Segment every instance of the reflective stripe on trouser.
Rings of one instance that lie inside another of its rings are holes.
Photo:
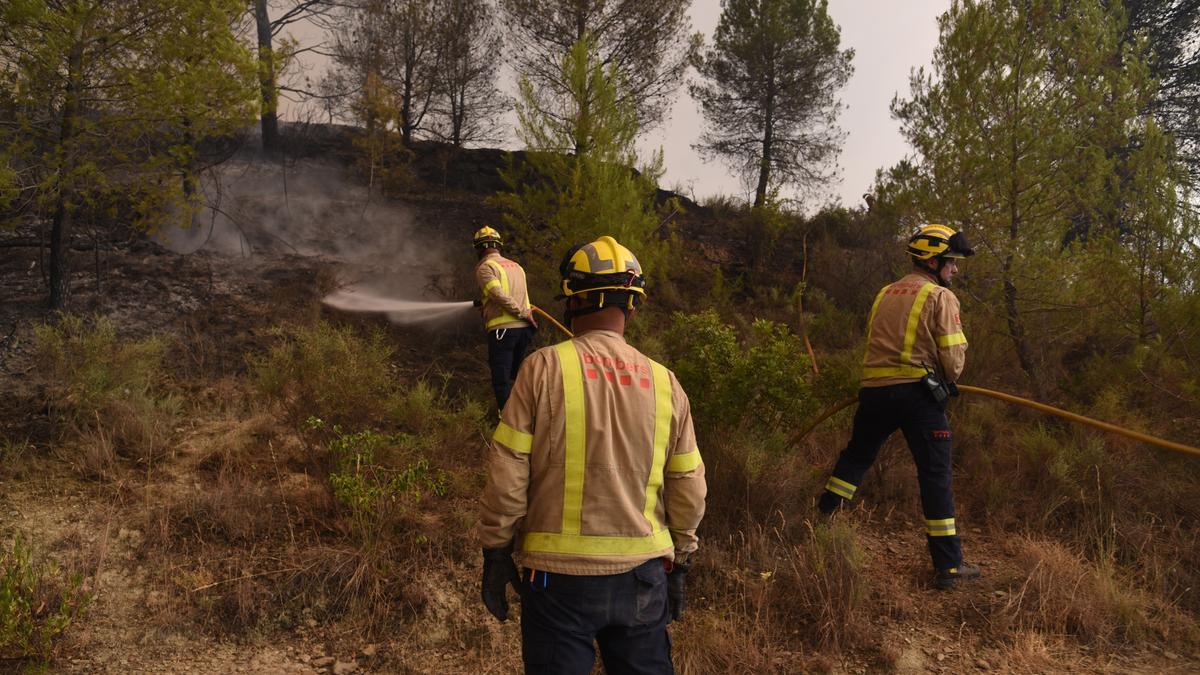
[[[945,414],[919,383],[904,383],[889,386],[860,389],[851,439],[839,456],[831,478],[850,486],[858,486],[876,458],[881,446],[896,429],[902,429],[917,469],[928,544],[934,567],[940,570],[958,566],[961,562],[961,543],[955,527],[951,469],[951,434]],[[819,499],[819,508],[829,514],[843,504],[847,497],[830,488],[829,483]]]
[[[662,484],[673,414],[672,393],[669,374],[665,367],[650,360],[655,402],[655,428],[652,446],[652,463],[646,480],[642,509],[647,531],[645,535],[608,535],[586,534],[582,531],[584,487],[586,470],[587,442],[586,396],[581,358],[572,340],[554,346],[561,367],[564,396],[562,408],[565,426],[564,483],[561,528],[556,532],[525,532],[519,545],[522,551],[607,556],[655,555],[674,546],[669,530],[657,520],[658,493]]]
[[[613,575],[581,576],[525,571],[517,585],[522,600],[521,623],[523,658],[526,675],[586,675],[592,671],[595,658],[595,644],[599,645],[605,672],[614,675],[665,675],[673,673],[670,638],[667,629],[669,618],[665,573],[660,558],[654,558],[628,572]]]

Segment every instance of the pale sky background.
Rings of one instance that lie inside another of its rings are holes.
[[[854,74],[839,96],[844,106],[838,124],[847,134],[839,160],[840,180],[829,188],[826,199],[810,199],[801,206],[809,213],[828,201],[839,201],[847,207],[862,206],[862,196],[872,184],[876,170],[893,165],[910,152],[888,107],[894,95],[907,96],[910,70],[930,63],[937,40],[937,17],[949,8],[950,0],[829,0],[829,13],[841,29],[842,48],[854,48]],[[748,199],[753,195],[719,160],[705,164],[691,147],[700,137],[703,120],[685,88],[681,86],[669,121],[644,136],[639,146],[643,153],[663,148],[666,173],[662,186],[700,200],[715,195],[728,195]],[[709,45],[720,15],[720,0],[694,0],[690,12],[693,31],[703,32]],[[284,119],[290,118],[292,109],[287,102],[280,103]],[[311,44],[314,36],[302,35],[301,44]],[[319,68],[314,65],[308,74],[316,79]]]

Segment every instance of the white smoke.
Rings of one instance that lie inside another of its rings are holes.
[[[254,265],[268,258],[291,255],[320,258],[336,265],[339,289],[324,300],[327,305],[345,311],[385,313],[392,322],[404,324],[469,316],[470,302],[436,302],[461,297],[473,297],[475,291],[462,282],[464,262],[448,250],[444,238],[434,231],[440,223],[419,222],[411,208],[370,192],[362,180],[346,174],[346,167],[330,162],[283,163],[239,159],[227,162],[208,174],[200,184],[204,205],[184,228],[177,225],[160,228],[155,237],[160,244],[178,253],[189,254],[200,251],[231,264]]]

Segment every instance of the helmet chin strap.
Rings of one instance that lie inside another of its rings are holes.
[[[943,279],[941,273],[946,264],[947,260],[944,256],[938,256],[935,258],[930,259],[937,262],[936,268],[932,268],[926,265],[921,265],[921,269],[933,275],[937,284],[943,287],[948,287],[948,285]],[[925,263],[929,261],[921,261]]]
[[[948,283],[943,280],[942,273],[948,259],[943,256],[939,256],[936,258],[937,262],[937,267],[934,273],[937,284],[943,287],[948,287]]]

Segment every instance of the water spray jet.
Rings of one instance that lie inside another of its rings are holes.
[[[323,304],[343,311],[356,312],[384,313],[392,323],[404,325],[436,321],[454,318],[472,309],[472,301],[450,302],[430,302],[396,298],[361,290],[345,289],[331,293],[321,300]]]

